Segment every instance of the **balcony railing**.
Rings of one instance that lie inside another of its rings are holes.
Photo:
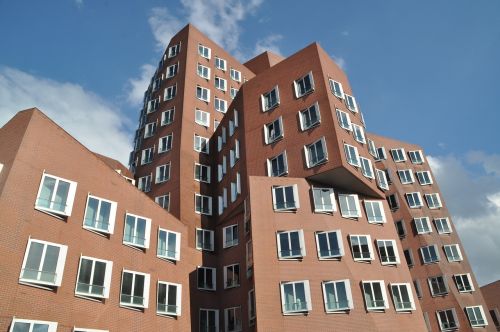
[[[104,294],[105,287],[102,285],[96,285],[78,282],[77,285],[77,292],[80,293],[87,295],[94,296],[103,296]]]
[[[299,312],[308,311],[307,302],[305,301],[299,301],[297,302],[285,303],[283,307],[284,308],[284,312]]]
[[[128,295],[126,294],[121,294],[120,300],[122,304],[127,304],[131,305],[144,306],[144,297]]]
[[[50,283],[54,284],[56,282],[57,274],[53,271],[46,271],[33,269],[25,268],[26,269],[22,269],[22,279],[29,280],[36,282]]]

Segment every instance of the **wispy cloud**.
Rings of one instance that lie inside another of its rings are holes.
[[[93,92],[86,90],[79,85],[66,82],[60,82],[42,77],[38,77],[13,68],[3,67],[0,71],[0,127],[20,110],[36,106],[83,144],[91,150],[119,160],[126,165],[128,155],[131,149],[131,121],[125,118],[120,110],[109,104]]]
[[[149,64],[143,64],[140,69],[140,73],[139,77],[135,78],[130,78],[127,83],[125,88],[127,92],[127,101],[133,106],[137,106],[141,105],[143,98],[145,92],[156,69],[153,65]]]
[[[346,61],[343,57],[335,55],[332,54],[331,56],[335,62],[341,69],[345,71],[347,69],[347,65]]]
[[[255,46],[255,50],[254,55],[257,55],[261,53],[266,51],[270,51],[279,55],[281,55],[281,51],[278,45],[278,44],[283,38],[283,36],[279,34],[272,34],[262,39],[258,40]]]
[[[153,35],[157,43],[156,46],[158,50],[162,51],[165,49],[169,42],[176,32],[182,28],[183,23],[166,8],[162,7],[154,7],[151,11],[148,21],[149,24],[153,33]]]
[[[75,3],[78,8],[82,8],[84,3],[84,1],[82,0],[74,0]]]
[[[350,32],[349,34],[349,31],[345,30],[341,32],[341,35],[345,37],[349,36]]]

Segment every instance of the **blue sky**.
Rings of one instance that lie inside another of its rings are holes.
[[[332,1],[308,0],[306,9],[303,2],[256,0],[109,1],[99,0],[13,1],[0,0],[0,126],[19,110],[33,106],[39,107],[74,136],[92,149],[126,162],[138,115],[141,96],[165,45],[173,34],[190,21],[241,60],[246,60],[266,48],[287,56],[316,40],[346,71],[357,99],[365,115],[369,131],[421,145],[431,158],[431,163],[474,269],[481,284],[500,279],[500,174],[500,154],[497,141],[500,105],[500,1]]]

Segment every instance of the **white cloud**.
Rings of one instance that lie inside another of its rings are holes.
[[[480,285],[500,279],[500,259],[498,255],[500,251],[500,198],[500,174],[490,169],[500,170],[500,160],[497,155],[489,155],[483,152],[474,151],[461,158],[452,155],[444,156],[428,156],[429,162],[438,183],[443,193],[445,201],[473,269]],[[473,163],[478,165],[484,169],[472,171],[467,168]],[[479,159],[480,155],[484,159]]]
[[[168,44],[170,40],[182,27],[182,22],[175,16],[171,14],[167,8],[161,7],[156,7],[151,10],[151,14],[148,20],[150,26],[154,37],[157,42],[157,49],[161,51],[165,49]]]
[[[349,31],[345,30],[341,32],[341,35],[345,37],[349,36]]]
[[[153,65],[149,64],[145,64],[141,66],[141,72],[139,78],[133,78],[129,79],[127,83],[125,88],[127,92],[127,100],[131,105],[136,106],[141,105],[144,96],[144,92],[145,92],[156,69]]]
[[[281,51],[278,45],[278,41],[282,40],[283,36],[278,34],[271,34],[264,38],[257,41],[255,48],[254,55],[257,55],[262,53],[266,51],[269,51],[279,55],[281,55]]]
[[[335,62],[341,69],[345,71],[347,67],[347,65],[346,60],[342,57],[334,55],[331,55],[331,56]]]
[[[83,6],[84,2],[83,0],[75,0],[75,3],[78,8],[81,8]]]
[[[91,150],[119,160],[126,165],[131,147],[130,139],[131,135],[131,122],[123,116],[118,109],[109,104],[91,91],[87,91],[79,85],[66,82],[60,82],[41,77],[37,77],[16,69],[5,67],[0,69],[0,127],[4,124],[19,111],[36,106],[74,137]]]

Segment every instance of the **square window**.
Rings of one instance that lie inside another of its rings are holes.
[[[195,109],[195,122],[200,125],[208,128],[210,125],[210,113],[197,109]]]
[[[223,228],[223,248],[227,248],[232,247],[238,245],[239,241],[238,230],[238,226],[239,225],[235,224]]]
[[[384,147],[380,147],[378,148],[377,149],[377,160],[386,160],[387,158],[386,152]]]
[[[420,250],[424,264],[434,263],[439,261],[440,259],[438,251],[436,245],[428,245],[430,246],[426,246],[420,247]]]
[[[107,234],[113,234],[115,222],[117,206],[116,202],[111,201],[96,197],[97,196],[88,195],[85,213],[83,226],[84,228]]]
[[[159,227],[158,234],[157,257],[164,259],[176,261],[180,261],[180,250],[181,234],[177,232],[172,231],[160,228]]]
[[[156,131],[156,122],[150,122],[152,123],[148,123],[145,125],[144,134],[144,138],[148,138],[154,135]]]
[[[210,177],[211,172],[211,168],[210,166],[201,164],[195,163],[194,168],[194,179],[201,182],[210,183],[211,175]]]
[[[285,151],[280,154],[272,158],[267,160],[268,172],[268,176],[272,176],[277,177],[285,175],[288,173],[288,169],[286,151]]]
[[[390,150],[392,157],[395,162],[402,162],[406,161],[406,156],[405,151],[403,148],[400,148],[396,149],[392,149]]]
[[[437,311],[436,312],[436,313],[441,331],[450,331],[457,330],[459,327],[459,322],[454,308],[449,309]]]
[[[488,325],[483,309],[481,305],[477,306],[464,307],[467,314],[470,323],[472,327],[483,327]]]
[[[228,332],[237,332],[242,331],[242,320],[241,307],[239,306],[237,307],[228,308],[224,309],[225,323],[226,328],[225,331]]]
[[[367,214],[367,219],[369,223],[385,223],[386,219],[382,201],[371,201],[365,200],[364,202],[366,214]]]
[[[120,296],[120,305],[128,307],[141,308],[148,308],[149,296],[150,280],[150,276],[151,275],[134,271],[123,270],[122,275],[121,289]]]
[[[310,128],[319,124],[321,120],[321,118],[319,109],[319,105],[316,101],[316,103],[301,111],[299,113],[300,126],[302,130],[306,130]]]
[[[280,287],[283,315],[300,313],[309,312],[312,308],[309,284],[309,280],[304,280],[300,281],[286,282],[281,282]]]
[[[270,110],[278,106],[280,102],[278,86],[275,86],[272,90],[268,92],[261,95],[261,103],[262,111],[265,112]]]
[[[358,195],[352,194],[338,194],[340,209],[342,217],[349,218],[357,218],[361,217],[361,211],[359,202]]]
[[[152,147],[150,148],[149,148],[142,150],[141,161],[141,165],[143,165],[151,163],[153,159],[154,153],[154,148]]]
[[[123,243],[131,246],[145,249],[149,248],[150,237],[151,227],[151,219],[127,213],[125,217],[124,236]]]
[[[298,189],[296,184],[292,185],[284,186],[273,186],[272,190],[273,200],[273,206],[275,211],[297,210],[300,206],[299,202]]]
[[[216,289],[216,270],[215,268],[207,267],[198,267],[197,270],[197,287],[198,289],[215,291]]]
[[[196,231],[196,249],[200,250],[213,251],[214,251],[214,231],[210,230],[197,228]]]
[[[419,192],[413,192],[411,193],[407,193],[405,194],[408,204],[410,208],[419,208],[423,206],[421,195]]]
[[[148,100],[147,108],[147,112],[148,114],[153,112],[157,110],[160,104],[160,96],[159,98],[153,99],[149,101]]]
[[[226,113],[227,111],[228,104],[226,100],[221,99],[217,97],[214,98],[215,110],[222,113]]]
[[[167,87],[164,91],[164,101],[172,100],[176,95],[177,89],[176,85],[174,85]]]
[[[264,126],[264,135],[266,144],[269,144],[274,142],[284,137],[283,125],[282,121],[282,117],[280,117],[273,121],[274,122],[269,123]]]
[[[209,154],[209,139],[205,137],[200,136],[196,134],[194,136],[194,149],[195,151],[207,154]]]
[[[430,225],[429,218],[427,217],[422,217],[418,218],[414,218],[415,230],[416,228],[417,234],[427,234],[432,232],[432,229]]]
[[[16,318],[14,317],[10,326],[9,332],[56,332],[58,324],[57,322],[41,321],[35,320],[31,320]]]
[[[199,86],[197,86],[196,89],[196,96],[198,99],[208,103],[209,101],[210,103],[210,90],[206,88]]]
[[[388,196],[387,197],[388,204],[391,210],[391,211],[395,211],[395,210],[399,209],[400,205],[399,204],[399,199],[396,193],[395,193]]]
[[[334,231],[316,232],[316,240],[318,253],[318,257],[320,260],[327,259],[341,258],[344,254],[344,248],[343,248],[341,231],[339,229]]]
[[[435,219],[434,220],[435,226],[439,234],[448,234],[452,233],[452,229],[449,221],[448,218],[437,218]]]
[[[201,77],[207,80],[211,79],[210,78],[210,68],[207,67],[200,64],[198,64],[197,67],[197,74]]]
[[[415,310],[415,305],[411,288],[409,283],[401,283],[397,284],[395,283],[390,285],[393,299],[395,306],[396,311],[408,311]]]
[[[148,192],[151,190],[152,178],[152,174],[138,178],[138,188],[139,190],[147,193]]]
[[[369,159],[362,157],[360,157],[360,160],[362,173],[365,177],[374,179],[374,175],[371,161]]]
[[[35,207],[36,209],[62,216],[69,216],[71,215],[77,184],[76,182],[68,180],[44,173],[42,177],[36,200]]]
[[[225,289],[237,287],[240,285],[240,268],[239,264],[234,264],[230,265],[224,266],[224,287]]]
[[[442,205],[439,194],[437,193],[434,193],[430,194],[425,194],[425,199],[430,210],[431,209],[438,209],[442,207]]]
[[[353,123],[352,124],[354,139],[360,143],[365,144],[366,142],[366,140],[363,128],[360,126]]]
[[[354,97],[345,93],[344,94],[345,98],[345,102],[348,109],[353,112],[356,113],[358,112],[358,107],[356,101]]]
[[[156,310],[157,314],[161,315],[174,316],[180,316],[181,314],[182,287],[183,285],[169,282],[158,281],[157,290],[157,303]]]
[[[423,155],[421,150],[418,150],[414,151],[410,151],[408,152],[410,159],[411,160],[413,164],[423,164],[424,162]]]
[[[389,304],[387,300],[384,281],[373,280],[375,281],[362,281],[362,285],[365,302],[367,311],[373,311],[384,310],[389,308]]]
[[[158,153],[162,153],[170,151],[172,149],[173,133],[166,136],[159,138]]]
[[[217,57],[215,59],[215,64],[216,68],[221,70],[225,71],[227,67],[227,61],[224,59]]]
[[[219,331],[219,311],[215,309],[200,309],[199,327],[199,331],[206,332],[204,331],[211,332],[215,332]]]
[[[343,128],[350,131],[352,130],[352,124],[348,113],[342,111],[338,109],[336,109],[337,118],[339,122],[339,125]]]
[[[203,57],[207,59],[210,59],[211,57],[211,49],[201,44],[199,44],[198,47],[198,54]]]
[[[350,243],[353,257],[354,261],[369,261],[373,260],[373,252],[371,243],[371,239],[370,235],[349,235]]]
[[[155,202],[161,206],[163,208],[168,211],[169,211],[170,201],[170,195],[168,192],[168,194],[160,196],[155,197]]]
[[[175,109],[173,108],[172,108],[162,112],[161,123],[161,125],[164,126],[172,123],[173,122]]]
[[[433,184],[433,181],[431,176],[430,171],[419,171],[421,172],[416,172],[417,178],[421,186],[422,185],[428,185]]]
[[[402,184],[410,184],[414,182],[414,180],[412,172],[410,169],[405,169],[407,170],[398,170],[398,175]]]
[[[358,151],[356,147],[346,144],[344,144],[344,149],[347,161],[350,164],[357,167],[360,167],[360,164]]]
[[[340,98],[344,98],[344,94],[343,90],[342,85],[341,83],[333,80],[334,79],[329,79],[329,83],[331,91],[336,97]]]
[[[314,82],[312,72],[309,72],[308,74],[299,79],[295,81],[294,82],[295,94],[297,98],[299,98],[305,95],[314,91]]]
[[[221,77],[215,76],[215,87],[220,90],[225,91],[226,91],[227,87],[227,81]]]
[[[77,281],[75,292],[75,294],[80,296],[99,299],[102,298],[109,298],[109,294],[111,281],[111,277],[113,262],[96,258],[81,256],[79,265]]]
[[[166,78],[170,78],[175,76],[177,74],[179,66],[177,62],[176,64],[171,65],[167,67],[166,74]]]
[[[293,231],[282,231],[277,233],[277,239],[278,257],[281,259],[297,259],[302,258],[306,255],[303,231],[301,230],[295,230]]]
[[[327,313],[341,311],[345,311],[353,309],[353,305],[352,294],[349,279],[344,280],[328,281],[323,281],[322,284],[323,294],[325,306],[325,310]]]
[[[453,244],[451,245],[446,245],[443,247],[446,255],[449,262],[458,262],[463,260],[461,252],[458,244]]]
[[[230,76],[234,81],[241,82],[241,72],[235,69],[231,68],[230,72]]]
[[[332,212],[336,211],[335,197],[333,188],[324,188],[312,187],[312,191],[314,203],[314,212]]]
[[[168,58],[170,58],[175,57],[178,53],[179,55],[181,43],[179,43],[169,47],[168,50],[167,55],[168,53]]]
[[[171,166],[170,162],[167,164],[161,165],[156,168],[156,174],[155,183],[157,184],[165,182],[169,180],[170,178],[170,170]]]
[[[459,292],[470,292],[474,291],[474,288],[472,280],[469,273],[465,274],[457,274],[453,275],[453,278]]]
[[[377,240],[377,245],[380,258],[382,266],[383,265],[391,265],[400,264],[400,261],[395,240]]]
[[[436,277],[432,277],[428,278],[429,287],[431,292],[432,297],[433,296],[439,296],[448,294],[449,291],[447,283],[444,277],[445,276],[434,276]]]
[[[311,144],[304,146],[304,149],[307,167],[310,168],[316,166],[325,162],[328,160],[328,156],[325,139],[323,136],[322,138],[318,140]]]

